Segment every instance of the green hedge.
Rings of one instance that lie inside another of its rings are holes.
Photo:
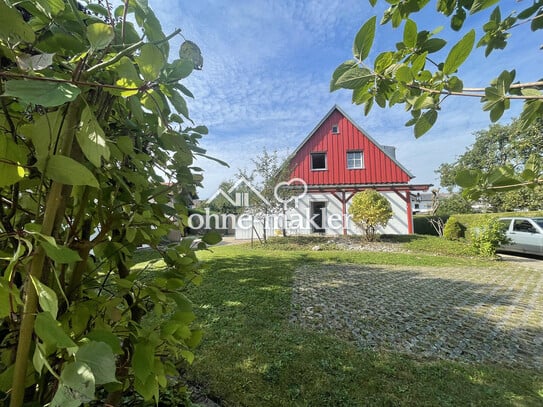
[[[417,234],[436,236],[438,236],[437,232],[431,224],[430,221],[431,218],[437,218],[436,216],[420,215],[413,215],[413,221],[414,233]],[[444,224],[446,223],[449,217],[448,214],[444,216],[440,216]]]
[[[513,216],[518,217],[543,217],[543,211],[532,211],[528,212],[513,212],[491,213],[463,214],[455,214],[454,217],[468,230],[474,225],[480,224],[487,218],[492,217],[496,218]],[[433,217],[426,215],[413,215],[414,233],[419,234],[437,236],[437,233],[428,220]],[[448,220],[449,216],[440,216],[444,223]]]

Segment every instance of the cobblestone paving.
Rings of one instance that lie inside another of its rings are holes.
[[[543,271],[512,267],[491,269],[415,268],[345,265],[308,265],[297,270],[294,277],[292,322],[306,328],[328,332],[353,341],[365,348],[385,349],[423,356],[474,362],[483,361],[539,369],[543,369]]]

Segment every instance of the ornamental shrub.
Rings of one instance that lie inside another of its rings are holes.
[[[444,227],[443,232],[443,237],[448,240],[457,240],[465,236],[465,227],[458,221],[456,217],[451,216],[447,221]]]
[[[473,247],[478,254],[485,256],[491,257],[495,256],[497,248],[508,241],[506,234],[505,226],[495,218],[486,218],[472,228],[470,230],[470,238]]]
[[[392,217],[393,213],[391,205],[387,198],[375,190],[369,189],[356,193],[352,199],[352,203],[349,209],[349,213],[352,217],[353,221],[363,229],[365,233],[365,238],[369,241],[375,240],[375,233],[376,227],[380,226],[384,227]]]

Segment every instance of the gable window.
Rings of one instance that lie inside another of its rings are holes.
[[[347,154],[347,168],[350,169],[360,169],[364,168],[364,164],[363,153],[362,151],[348,151]]]
[[[311,153],[311,169],[314,170],[325,170],[327,169],[326,162],[326,153],[320,152],[322,153]]]
[[[332,134],[339,134],[339,126],[338,124],[334,124],[333,126],[332,124]]]

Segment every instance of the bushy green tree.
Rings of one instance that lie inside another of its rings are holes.
[[[364,230],[365,238],[369,241],[375,240],[375,234],[376,228],[380,226],[385,227],[388,222],[392,217],[393,213],[391,205],[387,198],[374,189],[368,189],[357,193],[353,197],[349,208],[349,212],[354,222]]]
[[[499,172],[506,168],[510,171],[524,171],[533,159],[542,155],[543,147],[543,120],[537,120],[526,129],[522,129],[519,120],[514,120],[510,125],[492,125],[486,130],[482,130],[475,133],[476,138],[473,145],[453,163],[443,163],[437,171],[441,178],[441,185],[451,190],[458,186],[458,177],[465,177],[481,170],[486,173]],[[498,212],[518,209],[537,210],[541,209],[543,204],[543,189],[539,186],[532,184],[515,189],[507,188],[494,188],[487,191],[481,197],[490,207],[494,211]]]
[[[192,351],[201,336],[191,305],[181,291],[201,279],[195,251],[219,240],[215,234],[206,235],[202,244],[195,247],[187,238],[174,248],[159,247],[163,237],[179,222],[183,228],[187,223],[187,206],[184,198],[192,194],[202,178],[191,170],[194,154],[205,154],[196,144],[208,130],[191,122],[185,98],[193,96],[181,81],[202,65],[201,53],[194,42],[184,41],[175,60],[168,62],[170,39],[181,34],[179,29],[167,36],[146,1],[87,1],[84,7],[77,0],[0,1],[0,397],[15,407],[30,405],[79,406],[101,396],[101,403],[118,406],[126,392],[158,402],[160,388],[167,386],[168,377],[176,376],[176,362],[194,360]],[[135,249],[144,244],[156,250],[167,266],[157,275],[151,264],[133,269]]]
[[[436,210],[434,211],[434,215],[439,216],[446,216],[454,214],[468,214],[474,212],[472,208],[471,203],[467,200],[459,193],[454,193],[446,197],[437,197],[438,201]]]

